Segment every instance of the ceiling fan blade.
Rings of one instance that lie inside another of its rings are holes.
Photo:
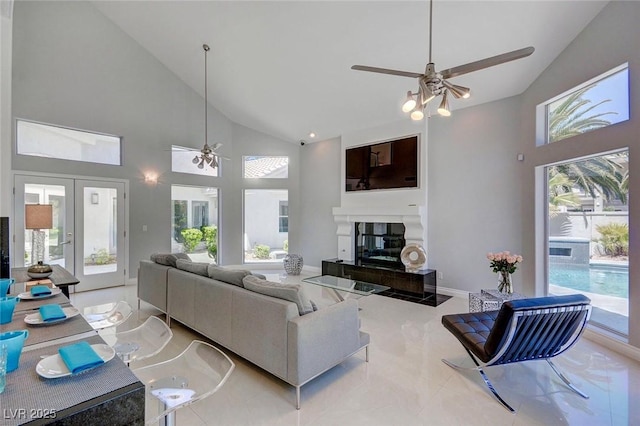
[[[353,65],[350,69],[371,72],[394,75],[398,76],[414,78],[419,78],[423,76],[423,74],[403,71],[381,68],[359,65]]]
[[[441,71],[441,74],[444,79],[452,78],[461,75],[475,71],[487,68],[518,59],[526,57],[530,55],[535,51],[534,47],[530,46],[525,48],[513,51],[487,58],[455,67]]]
[[[192,151],[199,152],[201,151],[201,148],[200,148],[180,147],[176,146],[170,149],[166,149],[163,151],[180,152],[188,152]]]

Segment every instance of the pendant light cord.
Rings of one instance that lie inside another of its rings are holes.
[[[207,87],[207,53],[210,49],[208,45],[204,43],[203,48],[205,52],[204,70],[205,74],[204,83],[205,81],[204,87],[205,91],[204,95],[205,103],[204,113],[205,127],[205,139],[204,143],[206,147],[208,144],[208,117],[207,110],[208,106]]]
[[[432,63],[432,17],[433,13],[432,12],[433,4],[433,0],[430,0],[429,15],[429,63]]]

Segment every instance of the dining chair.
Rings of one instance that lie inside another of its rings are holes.
[[[139,361],[151,357],[159,353],[169,342],[173,336],[171,329],[166,325],[164,321],[154,316],[150,316],[143,324],[133,329],[114,333],[112,341],[108,343],[113,347],[119,357],[129,366],[132,361]]]
[[[84,309],[83,314],[84,317],[94,330],[102,330],[107,328],[116,327],[126,321],[132,314],[133,310],[127,302],[123,301],[118,302],[105,305],[92,306]]]
[[[585,399],[589,398],[586,394],[576,388],[551,360],[573,346],[579,339],[588,321],[591,311],[590,299],[581,294],[568,295],[519,299],[505,302],[498,311],[479,312],[447,315],[442,317],[442,323],[461,343],[477,367],[465,368],[444,359],[441,360],[450,367],[463,370],[468,369],[478,371],[489,389],[501,404],[511,412],[516,412],[497,392],[482,368],[534,360],[546,360],[553,370],[569,388]]]
[[[172,359],[133,370],[134,374],[144,383],[146,388],[145,403],[145,425],[154,424],[163,419],[166,426],[174,426],[176,422],[176,411],[212,395],[224,385],[235,367],[233,361],[224,353],[210,344],[194,339],[182,353]]]

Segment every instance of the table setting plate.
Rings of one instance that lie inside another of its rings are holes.
[[[54,354],[40,360],[36,367],[37,374],[44,378],[50,379],[71,376],[72,374],[69,370],[59,354]],[[105,344],[92,344],[91,347],[96,353],[105,363],[114,358],[115,354],[115,350],[111,347]],[[80,374],[105,364],[101,364],[91,369],[82,371],[76,374]]]
[[[79,310],[73,307],[66,307],[62,309],[66,316],[67,317],[50,321],[44,321],[42,318],[40,313],[38,312],[31,314],[25,316],[24,320],[26,324],[33,325],[42,325],[44,326],[56,324],[67,320],[80,314]]]
[[[20,293],[17,297],[21,299],[22,300],[37,300],[49,298],[57,295],[62,293],[62,290],[59,288],[52,288],[50,294],[47,294],[35,296],[31,294],[31,293],[27,291],[27,292]]]

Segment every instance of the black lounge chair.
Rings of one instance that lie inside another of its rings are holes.
[[[591,311],[590,299],[581,294],[523,299],[505,302],[499,311],[444,315],[441,322],[462,344],[476,365],[472,370],[478,370],[490,390],[502,405],[512,412],[516,411],[500,397],[484,372],[483,367],[533,360],[545,359],[554,371],[568,387],[586,399],[590,398],[571,383],[550,360],[573,346],[581,335],[589,318]],[[443,359],[444,363],[456,369],[467,369]]]

